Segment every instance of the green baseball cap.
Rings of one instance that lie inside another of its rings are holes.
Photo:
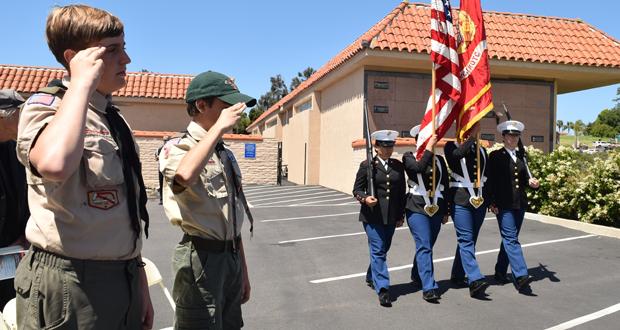
[[[247,95],[240,93],[238,88],[235,83],[234,79],[220,73],[212,71],[208,71],[199,74],[193,78],[188,87],[186,93],[186,103],[192,103],[199,99],[210,97],[216,97],[224,102],[232,105],[240,102],[245,103],[247,107],[252,107],[256,105],[256,99]]]

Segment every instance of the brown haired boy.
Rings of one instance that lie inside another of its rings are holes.
[[[15,282],[17,294],[17,320],[19,329],[59,328],[68,329],[128,329],[151,328],[153,313],[144,271],[140,260],[142,220],[147,228],[146,196],[134,140],[130,129],[111,102],[110,94],[125,86],[126,65],[131,62],[124,48],[124,28],[119,19],[105,11],[81,4],[54,8],[48,17],[46,31],[49,48],[70,74],[61,81],[55,81],[29,98],[20,117],[17,150],[19,160],[26,167],[31,215],[26,228],[26,236],[33,246],[18,267]]]

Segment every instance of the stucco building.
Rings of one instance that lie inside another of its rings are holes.
[[[420,123],[430,92],[431,83],[430,40],[430,5],[402,2],[394,10],[329,61],[307,80],[259,117],[248,128],[249,132],[282,141],[283,163],[288,166],[288,180],[300,184],[318,184],[346,192],[350,191],[359,162],[363,159],[363,112],[365,99],[369,109],[371,129],[393,129],[405,136],[411,127]],[[554,148],[557,95],[608,85],[620,82],[620,44],[615,39],[585,22],[574,19],[496,12],[484,12],[492,80],[492,88],[495,110],[501,110],[503,103],[507,106],[514,119],[525,122],[524,142],[548,152]],[[481,122],[483,139],[501,141],[501,136],[495,132],[495,118],[484,118]],[[413,139],[402,139],[397,142],[397,153],[413,148]],[[445,136],[454,137],[454,129]]]

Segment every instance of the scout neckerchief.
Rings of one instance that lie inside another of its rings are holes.
[[[119,148],[118,152],[121,158],[129,211],[132,222],[132,226],[138,237],[140,232],[140,218],[144,223],[144,227],[145,235],[148,239],[149,217],[146,207],[147,199],[146,191],[141,171],[141,164],[130,129],[124,119],[120,116],[118,108],[111,103],[107,104],[105,116],[109,124],[110,133]],[[137,178],[137,182],[140,190],[136,191],[134,178]],[[140,204],[136,203],[137,196]]]
[[[228,209],[229,217],[233,222],[233,227],[234,235],[238,234],[237,233],[236,225],[237,227],[236,206],[236,198],[239,197],[250,222],[250,231],[253,236],[253,218],[243,192],[240,177],[237,173],[241,174],[238,166],[233,159],[234,156],[229,155],[229,151],[224,148],[224,144],[221,141],[216,144],[215,149],[217,155],[224,167],[225,180],[227,189],[229,191],[228,196],[229,207]]]
[[[443,198],[441,191],[444,187],[440,184],[442,177],[443,173],[439,158],[434,156],[436,162],[437,168],[439,172],[439,177],[437,181],[437,184],[433,198],[433,202],[431,204],[421,173],[417,173],[417,179],[418,183],[412,186],[412,195],[422,196],[425,202],[424,211],[431,217],[437,212],[439,208],[438,203],[438,198]]]
[[[486,180],[486,176],[484,176],[486,165],[486,157],[483,149],[481,149],[481,155],[483,159],[483,164],[482,173],[483,173],[477,195],[474,191],[473,184],[470,179],[466,164],[466,157],[460,158],[460,163],[463,175],[462,177],[456,173],[452,172],[451,176],[459,182],[451,182],[449,187],[457,187],[466,188],[470,196],[469,200],[470,204],[476,208],[480,207],[484,203],[484,199],[482,195],[483,186]],[[482,147],[476,146],[480,149]]]

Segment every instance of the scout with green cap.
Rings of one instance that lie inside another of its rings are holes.
[[[234,79],[220,73],[212,71],[207,71],[198,75],[191,81],[186,94],[186,103],[192,103],[199,99],[210,97],[215,97],[228,104],[245,103],[247,107],[252,107],[256,105],[256,99],[244,94],[240,93],[235,83]]]
[[[175,328],[238,329],[242,327],[241,305],[250,299],[250,286],[241,235],[241,229],[244,218],[244,208],[251,224],[252,218],[246,203],[241,184],[241,173],[233,154],[222,142],[222,135],[231,130],[239,120],[246,107],[256,105],[255,99],[240,92],[233,78],[213,71],[207,71],[196,76],[189,84],[186,95],[187,111],[192,118],[185,135],[178,144],[166,145],[159,156],[160,170],[164,176],[163,203],[165,211],[172,224],[181,228],[183,236],[174,253],[173,269],[175,273],[173,295],[176,305]]]

